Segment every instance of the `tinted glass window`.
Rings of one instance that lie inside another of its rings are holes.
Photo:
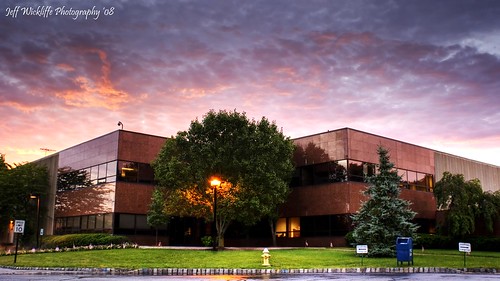
[[[154,181],[154,171],[150,165],[148,164],[139,163],[138,172],[138,181],[142,183],[153,183]]]
[[[120,160],[118,170],[119,168],[119,180],[129,182],[137,182],[138,172],[138,164],[134,162],[131,162],[121,161]]]

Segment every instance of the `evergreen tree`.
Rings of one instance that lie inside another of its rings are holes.
[[[379,158],[378,173],[372,176],[367,178],[368,186],[364,193],[369,199],[363,203],[359,211],[355,214],[352,217],[354,227],[353,236],[358,244],[364,244],[368,245],[369,251],[369,256],[395,256],[395,246],[396,238],[400,236],[413,237],[418,226],[411,222],[416,213],[409,208],[410,202],[399,198],[400,192],[399,184],[401,179],[391,162],[388,150],[380,146],[377,151]]]

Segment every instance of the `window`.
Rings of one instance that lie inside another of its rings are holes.
[[[295,168],[295,170],[294,170],[290,184],[290,187],[296,187],[301,186],[301,168]]]
[[[349,180],[359,182],[363,182],[364,180],[364,176],[363,172],[364,166],[363,168],[363,163],[358,161],[349,160],[348,163],[349,171],[348,169]]]
[[[111,214],[105,214],[104,217],[104,229],[112,229],[113,223],[113,215]]]
[[[320,164],[314,165],[314,184],[318,184],[327,183],[329,182],[330,174],[329,163],[324,163]]]
[[[139,169],[138,174],[138,181],[142,183],[154,183],[154,171],[152,167],[148,164],[139,163],[138,166]]]
[[[298,217],[293,217],[291,218],[279,218],[277,222],[276,229],[276,233],[277,237],[283,237],[296,238],[300,237],[300,218]]]
[[[300,237],[300,218],[298,217],[288,218],[288,229],[289,237],[292,238],[296,238]]]
[[[372,163],[368,163],[364,162],[363,165],[363,171],[365,178],[366,176],[370,177],[375,175],[376,173],[376,165]]]
[[[83,216],[81,219],[81,228],[82,230],[86,230],[88,227],[88,216]]]
[[[134,229],[135,227],[135,217],[134,215],[126,214],[120,214],[119,217],[119,228],[128,229]]]
[[[98,173],[98,166],[94,166],[90,168],[90,175],[91,183],[95,185],[96,183],[97,185]]]
[[[104,179],[104,181],[107,175],[107,165],[105,162],[104,164],[100,164],[98,167],[98,179],[100,180]]]
[[[433,192],[433,187],[434,179],[432,174],[426,174],[426,185],[428,188],[428,190],[426,191]]]
[[[277,237],[286,237],[287,233],[286,228],[286,218],[279,218],[276,225],[276,233]]]
[[[116,181],[117,163],[116,161],[112,161],[112,162],[107,163],[106,181],[108,182],[112,182]]]
[[[154,170],[149,164],[132,162],[124,161],[119,161],[118,166],[118,180],[128,182],[136,182],[150,184],[154,184]]]
[[[96,214],[96,230],[102,230],[103,228],[104,220],[104,216],[102,214],[98,214],[97,216]]]
[[[138,168],[138,167],[137,163],[133,162],[120,161],[119,164],[119,178],[121,181],[132,182],[137,182]]]
[[[136,218],[136,228],[139,229],[150,229],[150,227],[147,223],[147,219],[146,215],[137,215]]]
[[[409,189],[414,190],[416,190],[416,185],[415,187],[417,177],[417,173],[412,171],[407,171],[407,176],[409,187]]]
[[[401,178],[400,187],[408,189],[409,188],[407,176],[407,171],[405,170],[399,169],[398,172],[398,174]]]

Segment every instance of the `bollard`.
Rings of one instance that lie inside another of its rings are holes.
[[[269,262],[271,254],[270,256],[269,251],[266,247],[263,251],[263,254],[261,256],[263,259],[263,264],[261,265],[266,266],[271,266]]]

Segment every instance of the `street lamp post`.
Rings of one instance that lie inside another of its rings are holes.
[[[40,196],[38,195],[32,195],[31,194],[30,199],[37,199],[37,211],[36,234],[36,249],[40,248],[39,247],[39,243],[40,227]]]
[[[214,192],[214,204],[213,211],[214,215],[213,220],[212,235],[213,241],[213,250],[216,251],[218,245],[217,232],[216,227],[217,229],[217,221],[216,223],[217,215],[217,188],[220,186],[221,182],[218,178],[213,178],[210,183],[213,188]]]

